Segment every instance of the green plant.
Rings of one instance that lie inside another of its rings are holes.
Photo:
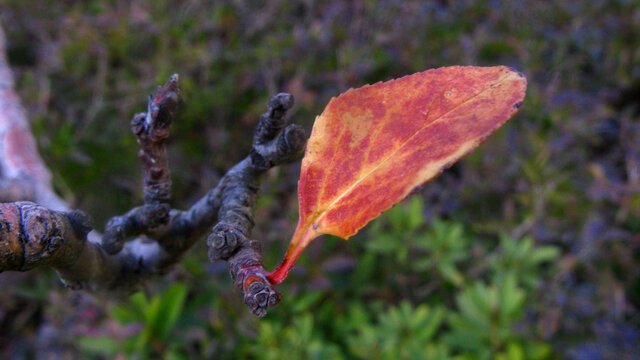
[[[553,357],[551,346],[537,338],[534,328],[523,316],[538,290],[537,286],[545,275],[544,264],[556,258],[558,251],[554,246],[536,246],[531,238],[519,240],[501,235],[498,246],[494,246],[495,241],[475,236],[459,221],[436,219],[426,225],[424,220],[422,200],[416,197],[396,206],[386,213],[368,229],[366,239],[356,242],[361,249],[357,253],[357,263],[354,271],[330,277],[332,293],[306,290],[288,300],[287,312],[264,320],[260,327],[257,343],[251,347],[251,354],[258,358],[276,358],[309,357],[310,346],[306,348],[300,343],[313,344],[314,349],[324,349],[336,358],[355,359],[496,359],[523,360],[548,359]],[[328,245],[334,252],[339,239],[331,239]],[[404,297],[389,297],[400,292]]]
[[[407,302],[402,302],[399,306],[390,308],[385,312],[379,314],[376,322],[361,326],[347,338],[348,351],[360,359],[382,359],[386,360],[401,359],[448,359],[448,347],[443,343],[435,341],[435,336],[442,324],[446,313],[442,307],[432,308],[423,304],[414,308]]]
[[[550,345],[528,340],[523,336],[514,331],[514,325],[522,319],[527,293],[524,289],[518,287],[515,276],[509,274],[494,279],[489,286],[479,281],[462,289],[456,297],[458,311],[450,314],[447,320],[450,331],[444,336],[444,340],[463,354],[462,359],[490,359],[494,358],[517,359],[544,359],[551,353]]]
[[[401,263],[406,263],[412,248],[414,247],[415,241],[424,224],[422,199],[416,197],[412,197],[405,202],[388,210],[381,218],[371,224],[369,228],[369,238],[365,244],[366,249],[374,253],[391,255],[394,261]]]
[[[81,342],[85,351],[92,353],[100,353],[104,355],[112,355],[118,347],[127,354],[136,358],[176,358],[178,354],[173,351],[180,343],[173,337],[173,341],[169,342],[171,332],[182,312],[187,294],[187,285],[180,283],[176,283],[149,299],[143,292],[137,292],[131,296],[128,303],[116,306],[112,312],[113,317],[123,324],[136,323],[141,324],[141,330],[134,336],[122,340],[120,344],[115,344],[113,340],[105,337],[95,338],[85,337]]]
[[[259,333],[255,345],[250,347],[249,353],[255,357],[260,359],[277,360],[295,360],[300,359],[321,360],[339,360],[344,358],[338,347],[326,341],[314,331],[314,322],[313,315],[308,313],[294,319],[290,325],[286,326],[282,326],[282,324],[265,321],[260,324]]]
[[[490,256],[488,263],[493,274],[499,279],[503,279],[506,277],[513,276],[516,282],[528,288],[534,288],[538,286],[540,282],[540,266],[555,259],[559,256],[559,248],[552,246],[535,246],[532,238],[528,237],[518,241],[503,234],[500,238],[500,242],[499,249]]]
[[[458,268],[459,264],[469,259],[470,255],[469,248],[470,242],[464,231],[462,223],[444,221],[440,219],[435,219],[430,225],[429,230],[424,235],[417,238],[416,247],[425,252],[425,255],[413,262],[414,267],[416,271],[425,272],[435,269],[440,276],[445,280],[459,287],[464,281],[464,276]]]

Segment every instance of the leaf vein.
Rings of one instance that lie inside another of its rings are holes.
[[[468,103],[489,90],[497,86],[510,76],[510,74],[508,74],[460,103],[456,105],[448,111],[444,113],[418,130],[412,135],[407,138],[401,145],[388,156],[381,161],[381,162],[368,172],[359,178],[323,210],[316,212],[319,214],[316,219],[319,219],[332,209],[334,205],[349,193],[359,184],[381,167],[419,133],[442,120],[446,116],[463,105]]]

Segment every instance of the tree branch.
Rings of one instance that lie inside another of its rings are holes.
[[[131,129],[136,136],[141,148],[139,154],[144,166],[144,179],[143,192],[145,205],[133,209],[121,216],[114,217],[108,221],[102,241],[102,245],[109,254],[116,254],[122,250],[123,245],[129,238],[143,234],[152,234],[168,224],[170,207],[169,202],[171,195],[171,182],[165,143],[169,135],[169,129],[176,112],[179,98],[178,75],[174,73],[164,86],[158,88],[155,95],[148,100],[147,112],[136,114],[131,122]]]
[[[265,316],[267,307],[275,306],[282,297],[267,280],[261,259],[259,242],[248,240],[254,225],[253,212],[258,194],[261,174],[273,166],[301,157],[306,141],[304,131],[296,124],[287,125],[285,118],[286,111],[293,105],[293,97],[289,94],[281,93],[270,99],[268,112],[263,114],[255,131],[252,149],[249,156],[228,172],[226,181],[222,182],[222,202],[219,212],[219,221],[213,229],[207,240],[209,256],[212,261],[220,259],[228,260],[234,282],[244,293],[244,302],[254,314],[260,317]]]
[[[50,174],[36,151],[35,141],[29,131],[24,111],[13,89],[13,82],[4,53],[4,42],[0,28],[0,107],[6,111],[0,113],[0,159],[0,192],[5,200],[29,199],[38,203],[22,201],[0,204],[0,271],[25,271],[44,266],[54,267],[65,285],[75,289],[84,288],[100,292],[128,293],[138,288],[149,277],[165,273],[182,258],[184,253],[214,226],[207,241],[210,260],[229,260],[231,276],[244,293],[244,301],[255,315],[264,316],[267,308],[278,303],[280,295],[267,280],[257,241],[249,240],[254,223],[253,212],[258,194],[261,174],[272,167],[301,157],[306,140],[303,130],[298,125],[286,125],[285,112],[294,104],[291,94],[279,94],[270,99],[268,111],[262,116],[256,129],[250,154],[227,172],[216,186],[185,212],[169,208],[171,181],[164,142],[177,107],[179,93],[176,74],[149,99],[146,113],[137,114],[132,121],[132,129],[141,147],[140,155],[144,166],[144,204],[109,220],[103,236],[91,231],[89,218],[80,211],[69,211],[67,205],[55,195],[50,184]]]

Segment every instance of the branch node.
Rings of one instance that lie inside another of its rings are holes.
[[[254,133],[254,144],[260,145],[270,141],[280,132],[285,125],[285,118],[286,112],[294,105],[294,99],[293,95],[286,93],[280,93],[270,98],[268,105],[268,110],[262,115]]]
[[[263,267],[258,255],[253,249],[243,248],[231,261],[231,270],[233,279],[236,286],[242,290],[244,294],[243,301],[254,315],[259,317],[263,317],[267,314],[267,309],[275,306],[280,302],[282,295],[278,292],[274,286],[270,284],[266,277],[266,272]]]
[[[214,226],[212,232],[207,239],[207,244],[209,249],[208,254],[211,261],[224,260],[229,259],[241,245],[247,242],[246,237],[240,229],[225,222],[220,222]]]

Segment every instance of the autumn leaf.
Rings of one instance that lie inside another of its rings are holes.
[[[283,262],[268,278],[271,283],[278,284],[285,279],[296,260],[311,241],[322,234],[331,234],[347,239],[368,223],[470,152],[508,120],[522,104],[526,89],[526,79],[522,74],[508,67],[468,67],[454,66],[425,71],[393,80],[350,90],[331,100],[321,115],[316,118],[303,161],[298,188],[300,215],[298,224]]]

